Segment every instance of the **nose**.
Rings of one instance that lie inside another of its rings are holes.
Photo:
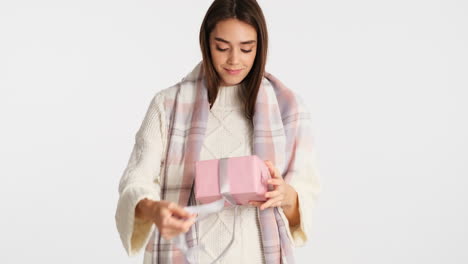
[[[231,53],[230,51],[229,56],[227,62],[227,63],[231,65],[237,65],[239,62],[239,51],[236,50],[238,49],[231,49]]]

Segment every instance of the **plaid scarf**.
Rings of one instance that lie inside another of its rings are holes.
[[[209,105],[201,61],[191,72],[171,89],[167,94],[164,102],[164,106],[169,127],[166,157],[163,163],[161,186],[161,199],[175,202],[181,206],[195,205],[193,190],[195,171],[195,162],[198,161],[206,130],[209,110]],[[306,160],[300,155],[308,155],[312,144],[311,135],[304,124],[311,117],[297,96],[277,79],[266,72],[260,86],[255,105],[255,114],[253,120],[253,153],[263,160],[270,160],[276,166],[287,183],[302,165],[298,160]],[[260,230],[265,263],[270,264],[285,263],[290,264],[294,262],[292,245],[287,235],[287,228],[276,207],[259,211]],[[152,253],[152,263],[186,263],[185,257],[174,245],[171,241],[163,239],[156,228],[145,250]],[[185,235],[188,247],[198,246],[198,231],[195,223]]]

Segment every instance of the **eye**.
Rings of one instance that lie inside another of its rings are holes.
[[[216,47],[217,50],[223,52],[227,50],[229,48],[222,49],[218,47]]]
[[[253,50],[247,50],[241,49],[242,52],[247,53],[249,53]]]

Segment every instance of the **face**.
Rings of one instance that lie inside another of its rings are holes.
[[[210,48],[212,56],[212,62],[217,72],[221,79],[221,85],[225,86],[239,84],[247,76],[253,65],[256,54],[257,44],[257,33],[254,27],[237,19],[231,18],[219,22],[211,33],[210,36]]]

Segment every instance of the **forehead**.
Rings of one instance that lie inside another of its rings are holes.
[[[257,40],[257,33],[254,27],[244,22],[237,19],[231,18],[218,22],[213,30],[210,35],[212,39],[216,37],[221,38],[235,44],[245,41],[253,40]]]

